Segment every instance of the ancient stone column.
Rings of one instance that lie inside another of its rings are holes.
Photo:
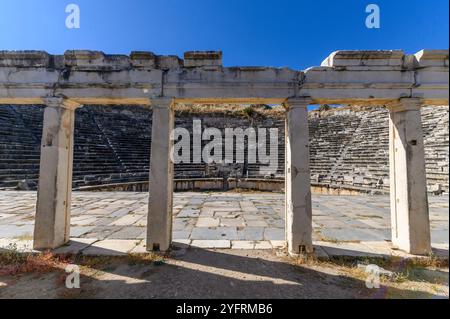
[[[303,253],[310,253],[313,251],[312,238],[312,213],[311,198],[310,175],[310,166],[308,116],[308,106],[312,101],[308,98],[290,98],[285,105],[287,110],[286,115],[286,151],[285,158],[286,164],[285,171],[285,199],[286,221],[286,237],[289,253],[292,255]]]
[[[426,182],[423,135],[420,109],[422,105],[422,100],[417,98],[403,98],[396,102],[388,105],[390,113],[390,141],[389,148],[390,170],[391,223],[393,245],[411,254],[423,255],[431,253],[430,228]]]
[[[150,167],[149,190],[149,205],[147,231],[147,250],[152,251],[165,251],[169,249],[172,238],[172,217],[173,195],[173,158],[171,153],[173,150],[173,140],[171,136],[174,124],[174,115],[172,107],[173,102],[172,99],[162,98],[151,100],[153,110],[151,152]]]
[[[35,222],[33,247],[36,249],[52,249],[61,246],[69,241],[70,233],[70,218],[71,200],[74,127],[75,109],[81,105],[57,96],[43,99],[46,106],[44,113],[40,161],[40,169]]]

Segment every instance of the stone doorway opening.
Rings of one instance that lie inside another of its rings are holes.
[[[205,248],[240,248],[255,249],[281,247],[285,242],[285,225],[284,198],[281,192],[284,188],[284,109],[280,106],[274,107],[259,104],[237,105],[233,104],[223,105],[181,105],[176,105],[174,148],[174,164],[175,191],[180,191],[180,180],[191,184],[198,193],[174,193],[172,236],[174,242]],[[187,156],[182,157],[186,150],[181,139],[189,137]],[[260,161],[252,161],[253,157],[258,160],[260,155],[264,157],[264,164]],[[267,192],[276,190],[279,194]],[[264,149],[258,151],[258,146]]]
[[[239,248],[258,249],[284,246],[285,238],[284,194],[267,192],[273,190],[284,191],[284,109],[280,106],[273,109],[267,105],[256,104],[238,105],[234,104],[220,105],[178,105],[174,121],[176,129],[182,128],[189,130],[188,161],[180,163],[181,153],[186,150],[179,147],[183,132],[177,131],[173,139],[175,156],[176,156],[174,168],[175,190],[180,191],[180,180],[195,179],[197,193],[174,193],[172,236],[174,242],[183,243],[198,247],[211,248]],[[264,152],[264,163],[251,161],[253,149],[256,160]],[[276,118],[266,118],[267,113],[277,113]],[[203,176],[192,176],[193,170]],[[276,168],[268,174],[271,165]],[[264,147],[260,155],[258,146]],[[228,143],[230,134],[232,148]],[[244,134],[242,138],[238,135],[239,131]],[[207,152],[212,159],[206,158]]]
[[[286,191],[285,198],[285,211],[286,221],[285,236],[290,252],[297,253],[303,251],[312,252],[312,225],[309,153],[308,106],[312,100],[306,98],[297,98],[287,101],[278,101],[278,105],[282,103],[286,110],[286,131],[285,174],[286,178],[285,187]],[[173,181],[174,173],[173,169],[174,155],[174,106],[185,102],[164,98],[152,100],[153,114],[152,139],[152,148],[150,166],[150,190],[147,241],[147,250],[168,250],[172,241],[173,193]],[[237,227],[244,227],[245,223],[240,220],[232,222],[213,218],[217,211],[204,209],[204,214],[199,221],[199,225],[203,224],[216,228],[223,238],[231,230],[219,228],[227,223],[236,230],[235,236],[237,240]],[[253,203],[239,203],[240,209],[257,210]],[[232,151],[231,162],[239,155],[237,150],[245,148],[238,144]],[[212,230],[203,230],[199,237],[206,236]],[[271,103],[271,101],[252,101],[250,98],[247,102],[259,103],[263,102]],[[201,211],[187,212],[200,215]],[[213,101],[219,104],[224,101]]]

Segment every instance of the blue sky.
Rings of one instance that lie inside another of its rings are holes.
[[[84,49],[101,50],[107,53],[128,53],[134,50],[146,50],[161,54],[175,54],[180,56],[187,50],[223,50],[225,66],[244,65],[286,66],[296,69],[300,69],[319,64],[330,52],[341,49],[402,49],[409,53],[414,53],[422,48],[437,49],[447,49],[449,45],[449,0],[336,0],[261,0],[257,1],[243,0],[40,0],[0,0],[0,50],[10,50],[39,49],[58,55],[69,49]],[[365,7],[372,2],[380,6],[381,12],[381,29],[367,29],[365,25]],[[66,17],[65,8],[70,3],[78,4],[81,11],[81,29],[66,29],[65,24]]]

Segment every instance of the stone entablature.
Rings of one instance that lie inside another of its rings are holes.
[[[284,68],[260,67],[223,67],[221,52],[205,51],[186,52],[183,60],[176,56],[160,56],[150,52],[133,52],[129,55],[109,55],[102,52],[71,50],[62,55],[51,55],[42,51],[0,51],[0,103],[40,104],[45,96],[62,95],[81,104],[149,104],[148,97],[169,96],[184,102],[208,103],[219,100],[231,102],[259,101],[281,103],[289,96],[310,96],[313,103],[354,103],[361,101],[377,104],[402,97],[421,97],[427,105],[444,104],[448,99],[448,67],[449,55],[447,50],[423,50],[413,55],[407,55],[400,51],[335,51],[320,66],[301,71]]]

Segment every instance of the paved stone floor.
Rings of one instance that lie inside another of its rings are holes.
[[[173,238],[175,242],[205,248],[261,249],[282,247],[284,243],[284,195],[272,193],[248,193],[226,192],[203,193],[186,192],[174,194]],[[107,250],[117,245],[129,245],[127,252],[145,250],[143,246],[146,230],[148,193],[104,192],[73,192],[71,227],[71,238],[76,238],[79,245],[85,245]],[[341,196],[313,195],[313,214],[314,240],[332,246],[337,243],[344,243],[348,246],[360,242],[382,243],[390,240],[390,223],[389,200],[388,196]],[[36,192],[0,192],[0,242],[6,243],[12,240],[30,241],[32,237],[36,196]],[[449,196],[429,198],[433,246],[446,250],[448,255],[449,229]]]

